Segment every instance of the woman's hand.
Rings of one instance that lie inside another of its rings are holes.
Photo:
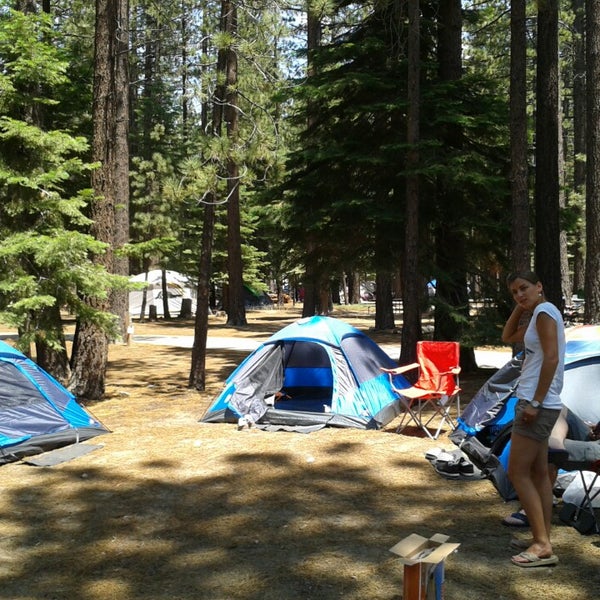
[[[535,408],[528,403],[528,405],[524,409],[522,413],[522,419],[525,424],[534,423],[539,413],[539,408]]]

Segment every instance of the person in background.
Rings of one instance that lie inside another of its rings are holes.
[[[554,426],[549,438],[549,457],[553,451],[566,451],[570,460],[576,462],[591,462],[600,461],[600,422],[594,426],[588,424],[578,417],[564,406]],[[518,528],[529,528],[529,523],[525,511],[521,509],[505,517],[501,522],[506,526]],[[549,459],[549,475],[551,484],[554,489],[558,473],[558,467]]]
[[[517,390],[518,401],[515,410],[508,470],[508,474],[529,521],[533,539],[530,546],[522,552],[512,557],[512,562],[519,567],[532,567],[554,565],[559,561],[553,551],[550,536],[550,529],[553,501],[552,489],[548,469],[548,440],[562,408],[560,393],[563,385],[565,340],[563,318],[558,308],[545,299],[542,283],[537,275],[532,272],[510,274],[507,280],[508,287],[516,305],[505,325],[502,334],[503,342],[512,344],[523,343],[525,347],[525,357]],[[527,325],[521,323],[526,312],[533,313]]]

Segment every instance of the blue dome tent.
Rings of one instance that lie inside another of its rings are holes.
[[[298,430],[328,426],[367,429],[378,429],[393,420],[401,410],[399,399],[392,389],[387,375],[381,372],[380,367],[392,368],[398,365],[376,343],[359,330],[340,320],[328,317],[317,316],[300,320],[283,328],[261,345],[242,362],[225,381],[224,388],[202,417],[201,422],[237,422],[241,418],[246,418],[264,428],[286,428]],[[400,375],[394,380],[397,387],[410,387],[407,380]]]
[[[16,461],[22,458],[79,442],[109,431],[86,411],[66,389],[33,361],[5,342],[0,341],[0,465]]]

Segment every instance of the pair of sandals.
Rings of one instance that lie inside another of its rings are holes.
[[[526,550],[533,544],[531,539],[512,538],[510,542],[511,548],[522,551],[511,558],[512,563],[517,566],[523,568],[529,568],[545,566],[555,566],[559,561],[557,556],[553,554],[546,557],[540,557],[533,553]],[[529,522],[526,514],[522,511],[517,511],[504,518],[502,522],[504,525],[512,527],[525,528],[529,527]]]

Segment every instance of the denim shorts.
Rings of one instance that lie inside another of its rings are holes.
[[[515,414],[512,431],[523,436],[534,439],[541,442],[548,439],[555,424],[560,414],[560,409],[547,409],[542,407],[537,409],[538,415],[534,421],[526,423],[523,422],[522,416],[524,409],[528,406],[529,402],[523,399],[519,399],[515,407]]]

